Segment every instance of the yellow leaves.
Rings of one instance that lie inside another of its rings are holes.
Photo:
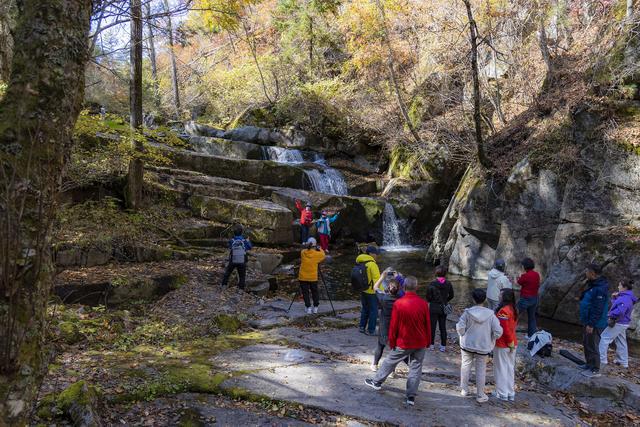
[[[207,30],[214,32],[223,31],[235,31],[240,27],[241,19],[246,15],[246,10],[249,6],[258,4],[262,0],[195,0],[195,12],[200,19],[199,23]]]

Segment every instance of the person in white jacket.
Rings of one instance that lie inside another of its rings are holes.
[[[488,308],[495,311],[499,304],[501,289],[512,289],[512,283],[506,275],[505,272],[506,265],[505,260],[499,259],[495,261],[493,269],[488,272],[487,295],[487,302]]]
[[[496,341],[502,334],[503,330],[498,319],[493,311],[483,306],[486,296],[485,289],[475,289],[471,294],[476,305],[465,310],[455,326],[460,338],[461,356],[461,393],[463,397],[469,395],[468,384],[472,366],[475,360],[476,383],[477,393],[476,400],[480,403],[488,401],[488,397],[484,391],[488,354],[492,352]]]

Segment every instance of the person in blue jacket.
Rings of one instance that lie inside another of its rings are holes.
[[[595,377],[600,376],[600,364],[599,345],[602,332],[607,326],[607,318],[609,298],[609,285],[607,279],[602,276],[602,268],[597,264],[592,263],[587,267],[586,274],[588,288],[582,292],[579,308],[579,313],[580,321],[584,328],[583,333],[583,344],[586,363],[580,367],[584,370],[583,375],[590,377]]]
[[[318,234],[319,245],[324,252],[328,252],[328,248],[330,239],[331,228],[331,224],[337,220],[339,216],[339,213],[336,213],[330,216],[329,216],[327,211],[323,210],[321,214],[321,218],[316,221],[316,226]]]
[[[229,259],[222,282],[223,287],[227,286],[229,278],[235,268],[236,270],[237,268],[239,280],[238,284],[239,288],[244,290],[246,277],[247,265],[247,252],[252,249],[252,245],[248,238],[243,237],[243,227],[239,225],[234,228],[234,235],[228,245],[230,250]]]

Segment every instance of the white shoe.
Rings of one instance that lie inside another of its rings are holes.
[[[318,308],[319,307],[315,306],[313,308],[313,314],[317,314],[318,312]]]
[[[376,372],[377,372],[378,368],[379,367],[375,364],[371,364],[370,367],[371,371]]]
[[[307,307],[306,310],[306,314],[312,314],[312,309],[311,307]]]
[[[489,398],[485,393],[484,395],[478,396],[476,399],[477,402],[480,403],[488,402]]]
[[[462,389],[460,393],[462,397],[466,397],[470,394],[469,393],[467,390],[463,389]]]
[[[446,351],[446,347],[441,345],[439,349],[440,352],[444,352]]]
[[[430,351],[435,351],[435,345],[432,345],[429,347]]]

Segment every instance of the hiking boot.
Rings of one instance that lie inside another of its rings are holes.
[[[440,352],[444,352],[446,351],[446,347],[442,345],[441,345],[439,349]]]
[[[369,378],[365,379],[365,384],[377,391],[381,389],[381,383],[377,383],[372,379]]]
[[[488,401],[489,399],[489,397],[485,394],[481,395],[479,395],[476,399],[477,402],[479,403],[483,403]]]
[[[588,378],[593,378],[600,377],[603,375],[598,371],[600,370],[592,369],[594,370],[589,370],[582,372],[582,375]]]
[[[409,406],[414,406],[415,404],[415,397],[407,397],[405,404]]]
[[[315,306],[313,308],[313,314],[317,314],[318,312],[318,308],[319,307]]]
[[[312,309],[311,307],[307,307],[306,310],[306,314],[312,314]]]

